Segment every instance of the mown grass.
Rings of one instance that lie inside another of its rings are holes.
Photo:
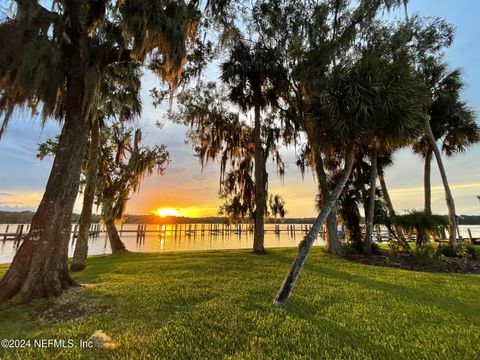
[[[46,349],[0,350],[0,359],[56,358],[81,359],[262,359],[267,358],[284,359],[476,359],[480,353],[480,275],[421,273],[356,264],[325,254],[322,249],[317,248],[312,251],[289,304],[285,307],[273,307],[272,300],[295,255],[295,249],[272,250],[266,256],[255,256],[247,251],[223,251],[190,253],[140,254],[135,253],[91,258],[87,270],[75,276],[78,281],[96,285],[88,287],[84,296],[113,307],[113,312],[89,315],[81,319],[53,324],[41,321],[26,321],[32,306],[15,306],[0,312],[0,339],[87,339],[98,329],[105,331],[117,345],[116,350],[64,349]]]

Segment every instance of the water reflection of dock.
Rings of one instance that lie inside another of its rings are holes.
[[[217,235],[222,234],[235,234],[240,235],[242,234],[253,233],[254,229],[253,224],[170,224],[158,225],[157,229],[153,228],[147,229],[146,224],[139,224],[136,229],[123,229],[123,225],[120,229],[120,233],[125,233],[150,234],[161,233],[182,233],[186,235],[204,234],[208,233]],[[288,233],[292,234],[299,233],[306,233],[311,229],[312,225],[310,224],[275,224],[273,228],[266,227],[264,231],[267,233],[269,232],[280,233]]]
[[[135,233],[139,236],[145,236],[149,234],[174,233],[181,233],[187,235],[205,234],[207,233],[216,235],[223,234],[235,234],[239,235],[253,233],[254,229],[253,224],[172,224],[152,225],[148,228],[146,224],[137,224],[137,229],[125,229],[122,223],[119,227],[119,235],[131,233]],[[9,240],[21,240],[29,233],[30,224],[7,224],[5,228],[4,232],[0,233],[0,239]],[[265,227],[265,233],[273,232],[278,234],[283,233],[297,234],[295,233],[307,233],[311,228],[312,224],[274,224],[273,227]],[[90,228],[90,236],[97,236],[102,233],[106,232],[104,225],[98,224],[92,224]],[[74,239],[78,236],[78,224],[73,224],[71,230],[71,234]]]
[[[215,236],[247,236],[254,233],[254,224],[222,224],[218,223],[206,224],[185,224],[179,223],[177,224],[119,224],[118,229],[120,237],[125,236],[136,236],[139,245],[148,236],[170,236],[174,238],[179,237]],[[285,234],[293,238],[307,234],[312,227],[312,224],[266,224],[264,230],[266,234],[271,233],[278,235]],[[0,240],[7,240],[22,241],[28,232],[30,225],[26,224],[21,224],[17,225],[5,225],[5,230],[0,235]],[[91,225],[89,233],[91,237],[97,237],[106,233],[105,225],[96,223]],[[70,239],[74,240],[78,235],[79,228],[78,224],[73,224],[71,228],[71,235]],[[320,232],[318,237],[325,237],[325,232]],[[338,232],[342,238],[344,232]]]

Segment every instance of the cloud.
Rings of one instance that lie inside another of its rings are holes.
[[[36,211],[36,207],[17,207],[1,206],[0,204],[0,211],[14,211],[18,212],[25,211],[32,211],[32,212]]]
[[[408,188],[399,188],[389,189],[389,194],[402,195],[406,195],[423,194],[425,188],[421,187],[410,187]],[[457,191],[474,190],[480,192],[480,183],[469,183],[465,184],[450,184],[450,189],[453,191]],[[432,193],[439,192],[444,192],[444,186],[431,186]]]
[[[32,209],[36,209],[42,197],[42,194],[38,192],[33,192],[15,191],[13,192],[0,192],[0,207],[7,208],[11,210],[19,211],[21,209],[26,209],[24,208]]]

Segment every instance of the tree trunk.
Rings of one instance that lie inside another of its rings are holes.
[[[293,263],[292,266],[275,298],[274,303],[276,305],[286,304],[294,288],[300,272],[304,265],[307,257],[322,226],[338,199],[347,182],[352,170],[354,155],[353,147],[347,154],[346,157],[345,166],[342,174],[329,197],[323,203],[322,209],[312,225],[312,227],[302,242],[296,258]]]
[[[89,159],[87,171],[87,175],[82,210],[79,223],[79,231],[77,239],[72,263],[70,267],[70,271],[82,271],[86,266],[86,260],[88,252],[88,243],[93,204],[95,195],[95,190],[97,178],[99,144],[99,125],[97,120],[92,124],[91,133],[91,140],[89,152]]]
[[[114,200],[107,195],[111,189],[106,187],[104,190],[104,197],[102,203],[103,218],[105,222],[108,236],[111,247],[112,253],[121,252],[125,252],[127,251],[125,246],[121,240],[119,235],[115,224],[114,211]]]
[[[265,158],[261,140],[260,106],[255,106],[254,142],[255,150],[254,148],[255,168],[254,170],[255,174],[255,225],[253,251],[257,254],[262,254],[265,252],[264,247],[264,218],[266,201],[265,166]]]
[[[67,114],[60,138],[52,169],[48,181],[45,192],[31,223],[30,230],[15,256],[12,263],[0,284],[0,304],[19,294],[24,302],[36,298],[59,296],[62,290],[75,284],[68,271],[68,243],[71,233],[71,216],[74,204],[78,191],[81,168],[84,157],[88,134],[88,130],[80,111],[82,103],[83,83],[83,77],[77,85],[77,92],[73,92],[73,84],[69,84],[69,94],[76,95],[68,97]]]
[[[430,116],[426,116],[425,121],[426,129],[427,133],[433,152],[435,156],[442,180],[445,192],[446,201],[448,209],[449,227],[449,240],[453,251],[455,252],[457,247],[457,227],[455,207],[454,201],[448,182],[440,151],[436,143],[430,124]]]
[[[109,239],[112,251],[112,253],[122,252],[126,252],[127,250],[125,246],[121,240],[119,235],[115,224],[113,219],[108,219],[110,220],[106,220],[106,226]]]
[[[375,203],[376,184],[377,172],[377,150],[375,145],[371,155],[370,180],[370,186],[368,200],[367,216],[365,220],[366,222],[366,232],[364,244],[364,254],[370,255],[372,250],[372,238],[374,217]]]
[[[424,164],[424,210],[427,214],[431,214],[432,213],[431,206],[431,165],[432,155],[432,151],[429,147],[425,155]]]
[[[394,216],[395,214],[394,208],[388,191],[383,173],[379,173],[378,176],[381,188],[382,194],[388,209],[389,213],[390,216]]]
[[[389,195],[388,189],[386,185],[385,179],[383,173],[383,169],[382,172],[379,172],[378,176],[380,183],[383,197],[386,203],[389,212],[389,216],[395,216],[396,214],[394,210],[393,204]],[[403,246],[408,253],[410,248],[410,247],[404,236],[403,231],[400,226],[396,225],[394,227],[396,232],[395,237]],[[392,232],[391,228],[389,228],[389,231]],[[397,237],[398,234],[398,239]]]
[[[328,216],[326,221],[327,227],[327,237],[328,251],[333,254],[339,255],[341,251],[340,242],[338,236],[337,230],[336,207],[334,207]],[[330,190],[328,184],[328,180],[324,168],[323,160],[320,151],[316,150],[313,155],[314,155],[315,168],[318,180],[320,193],[321,193],[322,199],[327,199],[330,195]]]
[[[6,274],[0,282],[0,304],[19,294],[23,301],[60,295],[63,289],[76,284],[71,277],[68,270],[68,241],[71,235],[71,216],[79,185],[81,166],[84,158],[88,135],[88,124],[85,112],[85,75],[89,61],[86,32],[81,22],[80,1],[68,3],[68,11],[71,25],[66,29],[72,43],[67,62],[69,66],[66,82],[65,118],[53,164],[42,200],[32,220],[30,230],[16,254]]]
[[[334,205],[331,211],[326,220],[327,232],[327,243],[328,241],[327,251],[332,254],[336,255],[340,255],[341,253],[340,238],[339,240],[337,229],[337,207],[338,206]]]

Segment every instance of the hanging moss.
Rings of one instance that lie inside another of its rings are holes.
[[[42,119],[46,120],[50,116],[61,115],[63,98],[63,83],[65,67],[61,52],[47,39],[43,36],[34,36],[27,42],[23,40],[31,34],[21,24],[12,21],[0,24],[0,41],[5,48],[10,50],[0,52],[0,87],[3,91],[0,98],[0,115],[3,115],[3,121],[0,131],[0,137],[6,128],[15,107],[28,106],[34,115],[41,104]]]
[[[26,1],[16,2],[16,12],[13,20],[8,19],[0,24],[0,42],[7,51],[0,52],[0,113],[3,117],[0,136],[7,126],[14,109],[18,107],[29,107],[34,115],[39,110],[44,121],[51,116],[61,121],[64,117],[67,78],[72,71],[80,71],[85,80],[86,95],[82,100],[82,114],[85,121],[94,116],[99,104],[98,98],[107,67],[114,65],[121,66],[125,63],[144,65],[148,60],[153,64],[152,69],[175,91],[181,79],[183,67],[187,58],[187,46],[194,43],[200,19],[197,1],[190,2],[163,0],[150,1],[128,0],[113,2],[103,0],[81,1],[80,18],[72,18],[68,7],[55,2],[51,12],[36,1]],[[74,36],[79,36],[86,45],[82,51],[86,62],[79,67],[71,67],[76,59],[72,58],[72,44],[78,44],[78,39]],[[79,29],[71,29],[73,25]]]
[[[133,59],[142,59],[151,53],[152,68],[165,82],[169,83],[174,92],[180,81],[187,54],[186,45],[188,41],[193,41],[200,18],[200,13],[193,2],[186,4],[182,1],[177,2],[167,1],[155,1],[125,0],[120,3],[120,12],[123,18],[122,29],[130,38],[133,45],[132,53]]]

